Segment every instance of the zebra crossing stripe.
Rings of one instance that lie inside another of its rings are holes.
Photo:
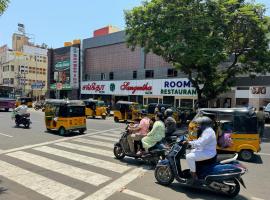
[[[35,150],[53,155],[54,155],[68,159],[82,163],[90,165],[108,170],[119,173],[122,173],[130,169],[130,167],[106,161],[99,159],[86,156],[57,149],[46,146],[41,146],[43,147],[38,147],[33,149]]]
[[[113,151],[109,151],[96,148],[86,146],[82,145],[80,145],[73,143],[65,142],[62,142],[54,144],[55,145],[71,149],[85,152],[90,153],[96,154],[112,158],[114,155],[113,156]]]
[[[52,180],[45,177],[10,164],[3,161],[0,161],[0,175],[23,186],[32,190],[53,200],[75,200],[84,195],[84,193],[80,191],[60,183]]]
[[[153,197],[140,193],[126,189],[125,189],[121,192],[127,194],[128,194],[128,195],[136,197],[141,199],[148,200],[160,200],[158,199]]]
[[[75,179],[97,186],[101,184],[110,180],[111,178],[108,177],[100,174],[95,173],[82,169],[75,167],[56,161],[30,153],[21,151],[16,152],[7,154],[9,156],[14,158],[19,159],[37,166],[65,175]]]
[[[121,135],[119,134],[107,133],[103,133],[99,135],[101,136],[105,136],[119,139]]]
[[[83,138],[80,138],[72,140],[74,141],[87,144],[100,146],[105,147],[107,147],[112,148],[113,146],[113,144],[105,142],[98,141],[85,139]]]
[[[118,179],[109,184],[97,191],[90,195],[84,199],[82,200],[104,200],[108,198],[116,192],[123,188],[123,187],[131,182],[137,178],[145,172],[146,172],[146,170],[142,168],[137,168],[124,175]]]
[[[114,142],[116,142],[120,139],[114,138],[110,138],[105,136],[97,135],[90,135],[92,136],[87,136],[87,137],[96,139],[100,139]]]

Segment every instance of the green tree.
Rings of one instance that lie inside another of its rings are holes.
[[[270,30],[270,22],[269,17],[265,16],[265,9],[264,5],[247,2],[243,0],[153,0],[143,2],[142,6],[136,7],[129,11],[125,12],[127,45],[133,49],[137,46],[143,47],[146,52],[152,52],[160,56],[177,68],[184,72],[197,90],[199,106],[208,100],[216,98],[220,94],[229,90],[234,83],[235,77],[242,74],[247,74],[251,76],[268,72],[270,68],[269,38],[267,36]]]
[[[0,0],[0,16],[1,16],[7,7],[9,2],[9,0]]]

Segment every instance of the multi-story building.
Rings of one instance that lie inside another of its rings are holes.
[[[147,104],[152,102],[167,103],[173,104],[176,106],[193,106],[197,98],[196,91],[188,80],[186,75],[175,69],[171,64],[167,63],[160,57],[152,53],[145,54],[143,49],[138,47],[133,51],[130,50],[125,42],[125,31],[120,31],[115,33],[84,39],[82,45],[82,69],[81,98],[101,98],[108,102],[110,101],[115,102],[119,100],[125,100],[136,101],[143,104]],[[257,108],[270,102],[270,74],[265,75],[260,75],[253,79],[245,75],[237,77],[235,81],[235,87],[230,91],[221,95],[216,99],[209,102],[209,107],[222,107],[227,106],[231,107],[247,105],[253,106]]]
[[[28,37],[22,34],[13,34],[13,40],[12,46],[17,50],[9,49],[6,45],[1,48],[2,50],[0,54],[1,61],[0,76],[0,84],[13,87],[16,95],[20,96],[24,96],[39,97],[45,95],[46,91],[47,81],[47,49],[42,47],[31,44]]]
[[[73,40],[73,42],[65,42],[65,46],[60,48],[54,49],[49,49],[48,52],[48,98],[61,98],[78,99],[79,97],[80,73],[79,68],[80,70],[80,40]]]

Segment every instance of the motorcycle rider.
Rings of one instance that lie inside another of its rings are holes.
[[[215,132],[212,127],[213,125],[212,121],[209,117],[203,116],[204,117],[199,117],[193,121],[197,124],[197,135],[198,139],[196,140],[185,142],[183,143],[187,143],[193,148],[191,152],[186,155],[186,159],[192,176],[192,182],[194,183],[198,178],[196,174],[196,161],[201,161],[206,160],[212,158],[217,155],[216,149],[217,141],[216,137]]]
[[[145,148],[145,151],[148,152],[150,148],[154,146],[159,142],[165,137],[165,126],[163,122],[163,117],[162,113],[157,113],[155,116],[155,121],[152,129],[142,140],[143,148]],[[142,152],[138,152],[138,154],[142,154]]]
[[[142,118],[140,121],[139,125],[135,127],[130,127],[129,130],[130,131],[133,133],[131,134],[127,137],[129,145],[131,151],[135,153],[137,152],[137,146],[140,145],[140,142],[142,138],[146,136],[149,131],[150,121],[150,120],[147,116],[147,115],[146,111],[142,110],[141,114]]]
[[[27,114],[28,107],[27,106],[25,101],[23,101],[22,100],[21,105],[14,109],[15,113],[15,117],[16,121],[20,121],[23,116]]]
[[[166,126],[165,133],[166,137],[171,136],[176,130],[176,121],[173,117],[173,110],[169,108],[167,110],[166,108],[165,115],[166,119],[165,120],[165,128]]]

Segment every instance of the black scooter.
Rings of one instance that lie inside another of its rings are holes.
[[[181,164],[180,159],[185,157],[185,153],[188,145],[182,142],[186,140],[185,136],[180,136],[177,141],[171,149],[169,153],[167,154],[165,159],[161,159],[158,163],[155,170],[155,177],[158,182],[162,185],[168,186],[176,179],[181,185],[195,188],[208,190],[222,193],[230,197],[235,197],[240,191],[240,183],[246,188],[241,176],[246,172],[246,168],[242,164],[237,161],[237,153],[234,158],[217,162],[216,156],[210,159],[198,162],[196,162],[196,171],[198,178],[194,183],[191,178],[190,169],[181,170]]]
[[[123,132],[118,142],[114,144],[114,148],[113,151],[116,158],[120,160],[121,159],[122,159],[126,156],[131,157],[142,160],[153,165],[156,165],[161,157],[165,158],[165,154],[166,150],[168,150],[164,144],[161,143],[163,142],[158,143],[153,147],[149,149],[149,153],[141,155],[136,155],[136,153],[131,151],[129,145],[127,138],[127,137],[129,134],[128,129],[128,125],[126,129],[124,132]]]
[[[26,114],[21,116],[16,114],[16,111],[14,114],[15,122],[16,126],[20,126],[21,124],[24,125],[25,128],[29,128],[31,123],[32,123],[30,120],[30,113],[28,113]]]

